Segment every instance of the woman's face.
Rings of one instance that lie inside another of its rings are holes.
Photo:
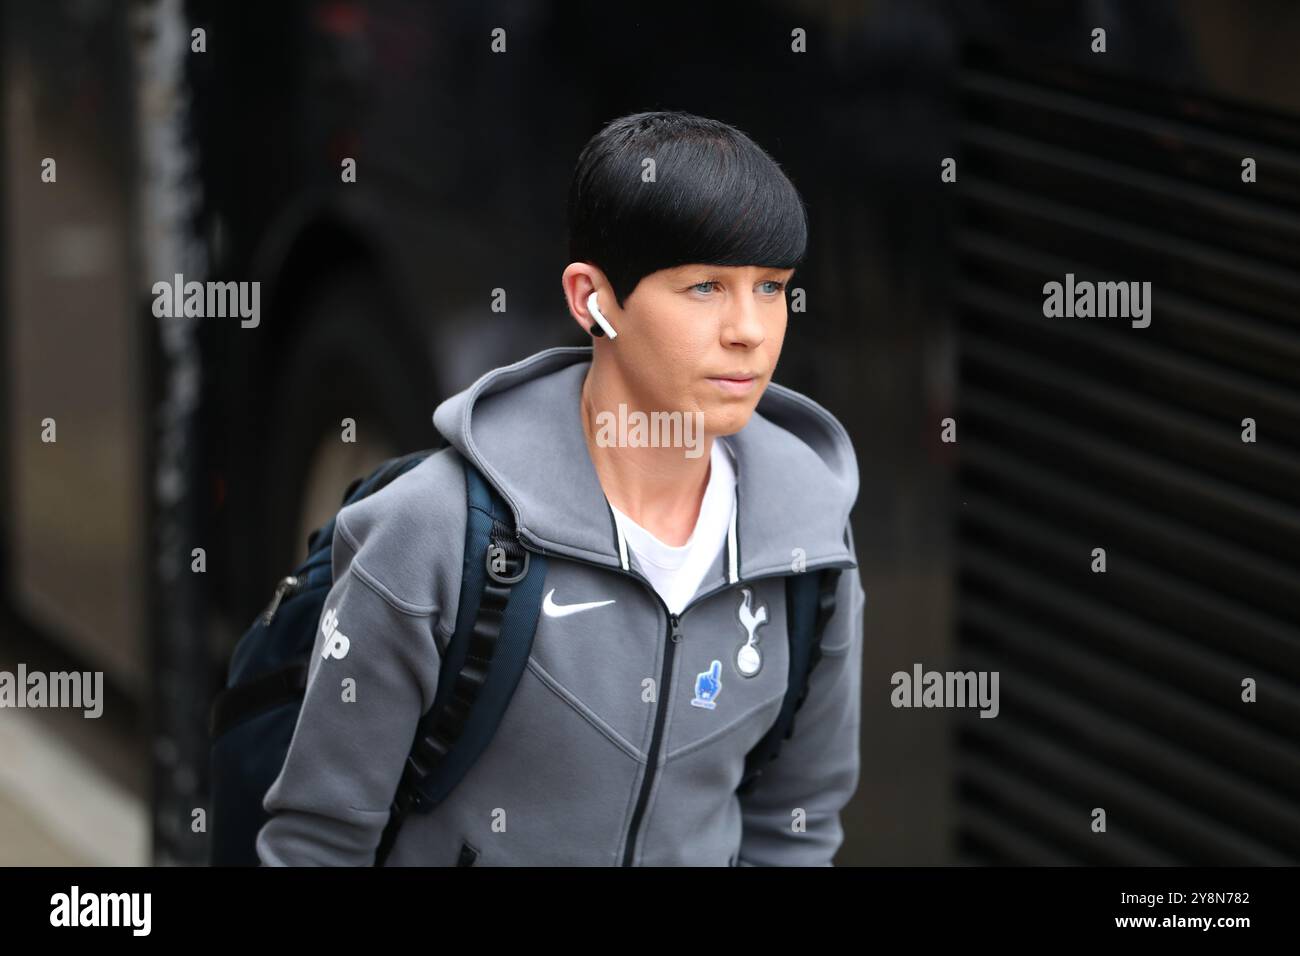
[[[688,265],[659,271],[644,277],[619,311],[612,300],[602,310],[618,333],[616,341],[605,340],[604,357],[615,365],[626,394],[629,410],[703,412],[706,435],[731,435],[745,426],[772,376],[780,354],[787,322],[785,288],[795,270],[747,266]]]

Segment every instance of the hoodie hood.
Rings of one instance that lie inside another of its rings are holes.
[[[437,430],[492,483],[514,512],[521,539],[541,551],[618,568],[621,564],[616,524],[589,453],[580,415],[581,388],[592,359],[592,346],[548,348],[514,364],[491,371],[437,406],[432,419]],[[749,422],[739,432],[723,438],[735,456],[737,479],[736,524],[731,546],[735,580],[789,572],[799,558],[807,569],[822,566],[856,567],[847,520],[859,489],[856,459],[845,428],[823,407],[795,391],[770,382]]]

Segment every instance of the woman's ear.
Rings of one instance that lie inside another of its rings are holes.
[[[562,287],[571,315],[586,333],[594,337],[608,336],[612,339],[616,334],[600,308],[600,289],[611,289],[599,267],[587,262],[571,262],[562,273]]]

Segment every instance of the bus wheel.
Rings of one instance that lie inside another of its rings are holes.
[[[390,457],[433,445],[431,417],[434,402],[427,371],[416,368],[410,358],[417,350],[403,346],[387,319],[390,307],[367,275],[345,275],[332,280],[303,304],[296,326],[298,339],[272,393],[276,396],[266,417],[269,481],[266,490],[268,576],[278,579],[305,556],[308,535],[337,512],[350,482]]]

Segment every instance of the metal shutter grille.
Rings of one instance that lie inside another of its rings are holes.
[[[973,49],[960,73],[961,141],[956,238],[960,343],[958,426],[958,639],[961,669],[999,671],[1001,713],[996,719],[957,715],[958,854],[967,862],[1043,864],[1287,864],[1300,859],[1300,121],[1193,96],[1139,88],[1094,73],[1007,63]],[[1069,272],[1078,280],[1152,282],[1152,324],[1134,329],[1125,318],[1044,318],[1042,285]],[[1257,159],[1259,183],[1240,183],[1241,159]],[[1249,416],[1258,422],[1258,443],[1240,441],[1241,421]],[[1257,679],[1259,702],[1242,704],[1240,681]],[[1106,548],[1108,573],[1090,572],[1092,548]],[[1107,833],[1090,831],[1092,807],[1107,809]]]

